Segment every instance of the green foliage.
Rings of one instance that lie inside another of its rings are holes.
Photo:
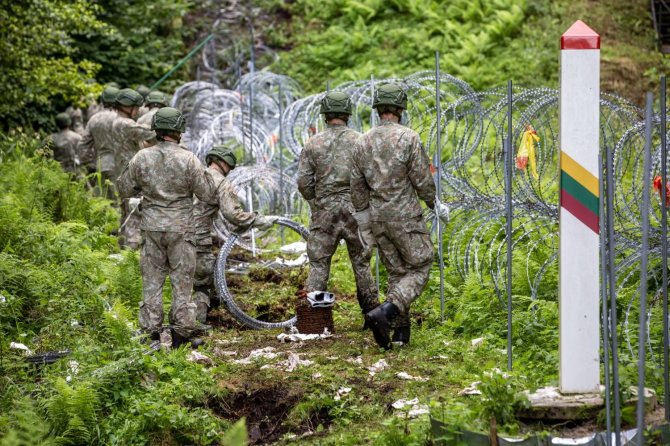
[[[378,0],[331,0],[317,3],[307,0],[300,0],[288,5],[273,5],[278,9],[301,19],[300,23],[293,21],[291,30],[277,27],[268,30],[270,42],[280,45],[290,36],[292,48],[277,64],[279,69],[296,78],[310,91],[322,89],[327,80],[338,82],[368,78],[372,75],[378,78],[406,75],[422,69],[434,69],[434,51],[440,50],[443,71],[466,80],[478,88],[500,84],[507,77],[534,84],[539,80],[555,80],[557,75],[549,69],[558,67],[554,55],[540,44],[531,43],[532,49],[522,47],[529,44],[528,40],[519,38],[532,24],[549,17],[536,15],[537,9],[520,0],[471,1],[467,0],[450,1],[448,5],[434,0],[382,2]],[[554,11],[549,8],[544,14],[551,16]]]
[[[100,83],[115,81],[124,86],[135,87],[139,84],[152,85],[178,61],[185,50],[183,39],[186,31],[182,25],[182,18],[191,5],[187,0],[165,1],[156,1],[104,0],[96,2],[96,18],[106,26],[81,30],[75,37],[75,45],[79,58],[93,62],[101,66],[96,76]],[[174,77],[167,86],[182,82],[183,78]]]
[[[501,425],[513,425],[516,421],[516,413],[521,409],[528,405],[528,400],[522,392],[523,386],[521,380],[509,373],[505,373],[497,369],[495,369],[490,372],[485,372],[482,377],[477,387],[482,393],[478,403],[478,411],[481,419],[487,422],[493,418]]]
[[[0,10],[0,59],[2,63],[0,70],[0,120],[5,128],[16,125],[36,123],[42,126],[50,127],[52,101],[57,101],[62,109],[66,104],[79,101],[82,96],[98,91],[96,85],[86,83],[87,79],[92,78],[99,67],[91,61],[76,59],[76,52],[73,46],[72,34],[102,29],[103,25],[95,16],[96,6],[84,0],[40,0],[20,1],[2,0]]]

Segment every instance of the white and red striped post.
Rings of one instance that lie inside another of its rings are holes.
[[[599,165],[600,36],[581,21],[577,21],[561,36],[560,75],[560,203],[559,226],[560,230],[559,275],[559,326],[560,344],[559,385],[561,393],[597,393],[600,387],[599,336]]]

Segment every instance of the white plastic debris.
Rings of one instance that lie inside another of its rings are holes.
[[[335,401],[337,401],[341,400],[341,398],[351,392],[352,388],[348,387],[340,387],[337,392],[334,398]]]
[[[375,376],[377,372],[378,373],[388,368],[389,366],[385,359],[381,359],[368,368],[369,374],[371,376]]]
[[[20,350],[24,351],[26,355],[30,356],[34,354],[35,353],[31,350],[25,345],[21,343],[13,342],[11,342],[9,348],[12,349]]]
[[[471,340],[471,343],[472,347],[478,347],[484,344],[484,338],[482,337],[479,338],[476,338]]]
[[[312,379],[317,380],[321,378],[322,376],[322,374],[320,373],[315,373],[312,375]]]
[[[111,254],[107,257],[111,260],[115,260],[113,261],[119,262],[123,261],[123,256],[120,254]]]
[[[281,362],[277,364],[280,367],[286,367],[283,369],[287,372],[292,372],[300,366],[309,366],[315,363],[310,360],[304,360],[300,359],[299,354],[291,352],[289,352],[287,360]]]
[[[478,385],[481,384],[481,381],[477,381],[475,382],[474,382],[469,386],[465,388],[458,393],[459,397],[460,396],[482,395],[480,390],[478,390]]]
[[[429,407],[424,404],[419,404],[418,398],[411,399],[402,399],[395,401],[391,406],[397,410],[401,410],[402,411],[397,413],[398,416],[403,417],[415,418],[421,415],[428,414],[429,412]]]
[[[286,254],[297,254],[306,253],[306,242],[299,241],[286,245],[285,245],[280,248],[280,252]]]
[[[68,363],[69,370],[72,375],[77,375],[79,372],[80,368],[79,363],[75,360],[70,360]]]
[[[332,337],[332,334],[325,327],[323,334],[302,334],[293,328],[292,326],[291,333],[282,333],[277,336],[277,338],[281,343],[288,342],[297,342],[315,340],[320,339],[324,339]]]
[[[5,296],[0,294],[0,303],[6,303],[7,299]]]
[[[361,356],[357,356],[356,358],[347,358],[346,361],[353,364],[359,365],[363,365],[363,361]]]
[[[273,262],[281,266],[294,267],[305,265],[309,263],[308,255],[305,252],[295,259],[290,260],[288,259],[284,259],[280,257],[276,257]]]
[[[250,364],[257,359],[261,358],[268,359],[273,359],[279,356],[279,354],[275,352],[275,348],[271,347],[267,347],[251,351],[248,357],[238,360],[232,361],[237,364]]]
[[[75,328],[79,326],[80,325],[78,321],[76,320],[71,320],[70,323],[71,327]]]
[[[200,364],[207,365],[211,366],[213,363],[212,359],[196,350],[193,350],[187,355],[186,360]]]
[[[429,380],[428,378],[417,376],[413,376],[405,372],[400,372],[396,375],[399,379],[408,380],[412,380],[416,381],[425,382]]]

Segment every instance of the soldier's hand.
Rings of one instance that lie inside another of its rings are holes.
[[[375,239],[373,235],[371,230],[370,219],[370,213],[369,208],[362,211],[356,212],[352,215],[358,224],[358,236],[365,250],[369,253],[376,245]]]
[[[254,222],[253,227],[260,230],[264,230],[268,229],[274,225],[279,218],[278,216],[257,216]]]
[[[436,216],[445,224],[449,222],[450,214],[450,210],[447,204],[443,203],[436,198],[435,203],[434,211]]]

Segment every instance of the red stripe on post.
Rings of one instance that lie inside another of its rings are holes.
[[[599,216],[595,214],[583,205],[575,198],[570,195],[567,191],[561,189],[560,202],[561,206],[597,234],[599,234]]]
[[[561,49],[571,49],[575,50],[590,49],[600,49],[600,36],[582,21],[578,19],[561,37]]]

